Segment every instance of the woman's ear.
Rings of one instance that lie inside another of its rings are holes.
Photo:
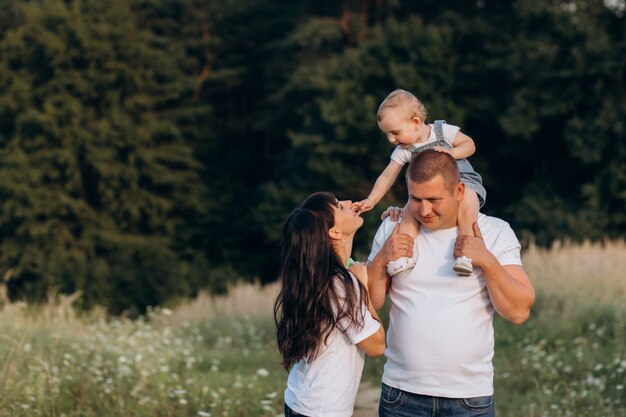
[[[334,228],[329,229],[328,234],[331,239],[336,240],[341,240],[343,235],[342,234],[340,231],[333,227]]]

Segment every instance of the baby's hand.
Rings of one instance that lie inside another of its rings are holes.
[[[374,207],[372,203],[369,199],[365,199],[359,202],[354,202],[352,205],[352,209],[359,214],[370,210]]]
[[[438,152],[445,153],[446,153],[452,156],[452,152],[451,154],[450,149],[448,149],[441,147],[435,147],[432,149]]]
[[[351,265],[349,269],[360,282],[367,288],[368,286],[368,277],[366,264],[361,262],[355,262],[355,263]]]

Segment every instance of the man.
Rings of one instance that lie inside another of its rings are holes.
[[[526,321],[535,297],[533,288],[521,264],[519,242],[507,222],[481,214],[474,226],[474,236],[457,234],[457,212],[465,190],[455,160],[448,154],[429,150],[416,155],[409,165],[406,176],[411,212],[403,215],[414,215],[420,225],[419,235],[415,240],[418,261],[413,269],[397,275],[392,280],[387,276],[385,267],[388,262],[401,256],[414,256],[414,242],[409,236],[398,233],[398,226],[389,219],[384,221],[377,232],[369,259],[369,294],[376,309],[381,308],[389,291],[391,303],[388,343],[379,411],[379,416],[494,416],[492,359],[494,351],[493,320],[494,311],[518,325]],[[452,269],[454,258],[464,256],[471,259],[475,269],[470,277],[459,277]]]

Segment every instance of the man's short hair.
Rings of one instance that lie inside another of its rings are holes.
[[[417,154],[413,157],[408,167],[406,174],[407,182],[410,181],[417,183],[421,183],[429,181],[439,175],[443,178],[445,187],[452,193],[457,185],[460,181],[460,176],[457,164],[454,158],[450,155],[446,153],[428,149]]]

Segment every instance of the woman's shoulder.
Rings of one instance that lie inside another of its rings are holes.
[[[359,291],[360,289],[357,278],[352,272],[348,270],[346,276],[339,273],[335,274],[333,280],[333,284],[337,291],[339,296],[345,296],[346,288],[349,284],[350,285],[355,288]]]

